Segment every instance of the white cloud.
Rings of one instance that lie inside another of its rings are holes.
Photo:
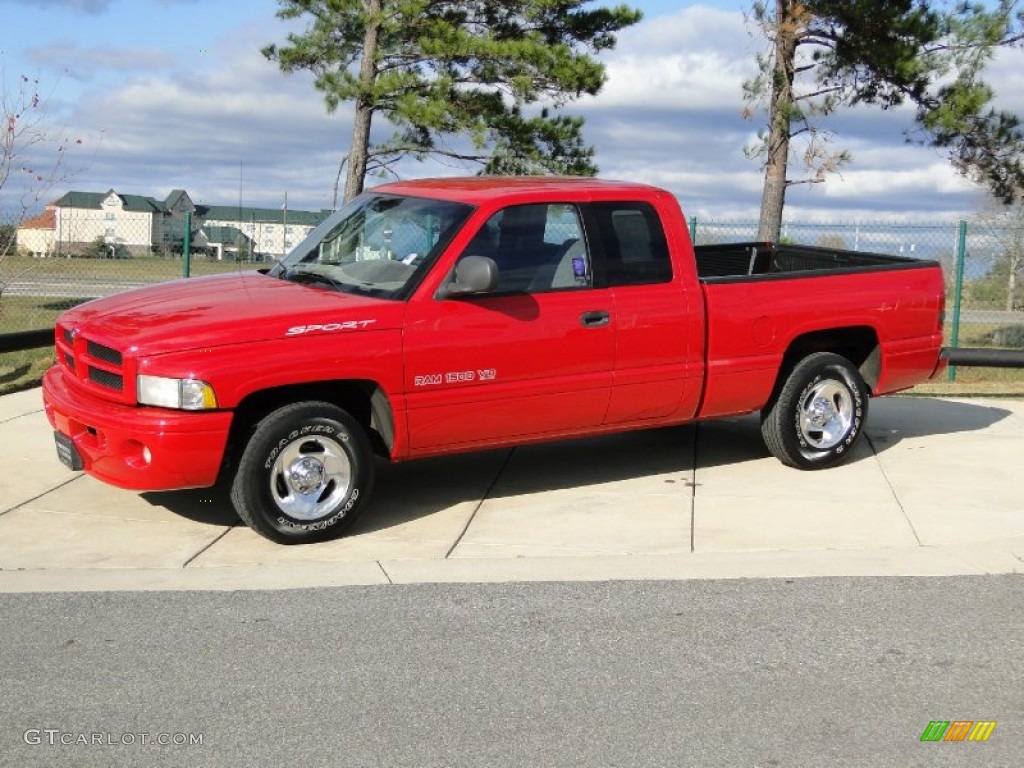
[[[741,15],[698,6],[693,6],[673,15],[663,16],[626,30],[620,35],[617,49],[606,57],[608,81],[599,96],[583,109],[598,103],[603,108],[624,108],[641,105],[649,106],[673,104],[692,109],[730,106],[740,113],[738,99],[742,82],[754,73],[754,59],[737,40],[748,41]]]
[[[999,109],[1005,109],[1020,115],[1024,114],[1024,51],[1018,48],[999,50],[985,74],[985,79],[993,88],[995,92],[994,104]]]
[[[264,59],[255,45],[226,42],[217,48],[217,60],[205,68],[186,67],[170,74],[138,73],[118,88],[98,87],[85,91],[71,120],[76,125],[87,125],[103,133],[102,149],[77,183],[79,187],[109,188],[157,195],[162,188],[183,187],[202,200],[223,204],[238,202],[240,163],[245,205],[272,205],[288,189],[291,198],[309,207],[327,207],[333,176],[348,125],[344,112],[327,117],[321,98],[306,75],[283,76],[274,64]],[[249,29],[241,37],[248,41],[271,39],[268,30]]]
[[[72,42],[63,41],[32,48],[25,52],[25,59],[41,68],[51,67],[55,63],[60,64],[67,76],[77,80],[90,81],[98,71],[108,71],[133,73],[166,70],[174,64],[174,58],[169,52],[147,48],[131,47],[122,48],[102,47],[86,48]]]

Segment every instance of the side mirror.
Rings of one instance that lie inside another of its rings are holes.
[[[456,265],[452,281],[444,287],[441,298],[452,298],[490,292],[496,288],[498,281],[498,268],[496,263],[492,258],[473,255],[469,255],[459,261]]]

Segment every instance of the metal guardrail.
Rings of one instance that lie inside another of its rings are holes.
[[[53,346],[54,342],[54,328],[45,328],[4,334],[0,334],[0,353],[20,351]]]
[[[951,366],[966,367],[1024,368],[1024,350],[1003,349],[995,348],[947,347],[942,349],[942,357],[946,359]]]

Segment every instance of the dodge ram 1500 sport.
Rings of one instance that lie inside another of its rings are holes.
[[[273,268],[157,285],[85,303],[61,315],[55,328],[57,364],[44,376],[43,398],[62,462],[119,487],[152,490],[211,486],[222,478],[243,521],[278,543],[299,543],[339,536],[368,504],[377,454],[390,461],[759,412],[768,449],[785,464],[811,470],[845,459],[863,431],[870,397],[905,389],[939,373],[944,307],[943,276],[936,262],[821,248],[751,243],[693,248],[682,211],[671,193],[639,184],[577,179],[472,178],[400,182],[374,188],[335,212]]]

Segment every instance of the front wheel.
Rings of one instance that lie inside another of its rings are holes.
[[[363,429],[347,412],[327,402],[301,402],[275,410],[260,422],[244,449],[231,489],[231,498],[238,514],[254,531],[278,543],[290,544],[322,541],[340,536],[355,520],[370,495],[374,468],[372,451]]]
[[[823,352],[809,355],[795,366],[776,397],[762,413],[762,434],[769,451],[786,465],[802,469],[818,469],[835,465],[847,458],[862,433],[868,410],[868,390],[858,370],[844,356]]]

